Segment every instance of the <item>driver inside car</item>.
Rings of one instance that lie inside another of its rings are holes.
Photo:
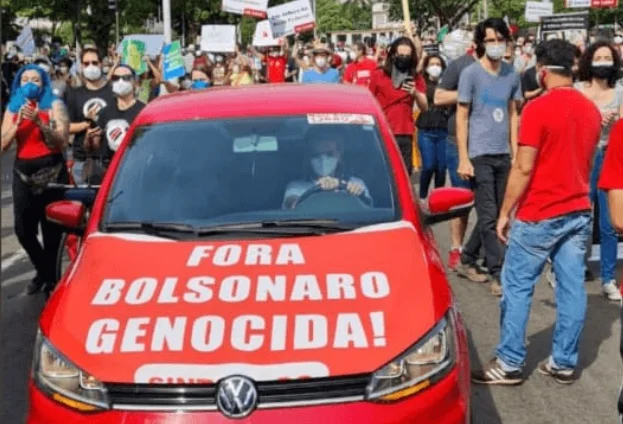
[[[372,205],[372,200],[369,191],[363,180],[351,175],[346,175],[342,155],[343,138],[334,132],[325,128],[311,128],[306,137],[306,144],[309,149],[308,159],[305,163],[307,170],[307,177],[303,180],[296,180],[287,185],[284,196],[283,209],[295,208],[299,199],[307,192],[313,189],[320,189],[326,191],[335,191],[342,190],[356,197],[360,197],[367,204]]]

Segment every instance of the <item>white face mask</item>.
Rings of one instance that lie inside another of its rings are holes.
[[[333,174],[337,167],[338,161],[337,157],[330,155],[322,154],[318,155],[311,159],[311,164],[312,168],[317,175],[321,177],[329,176]]]
[[[322,68],[326,67],[327,61],[326,57],[320,56],[319,56],[315,58],[314,61],[317,67]]]
[[[60,68],[59,66],[59,72],[62,74],[67,74],[69,72],[69,68],[65,66],[61,66]]]
[[[486,48],[486,54],[489,58],[490,59],[496,61],[502,59],[506,51],[506,45],[504,44],[499,44],[497,45],[487,45]]]
[[[350,59],[354,61],[355,60],[357,59],[357,53],[353,51],[352,50],[349,54]]]
[[[133,87],[131,82],[123,80],[118,80],[114,82],[113,81],[112,88],[113,93],[121,97],[127,96],[129,94],[133,91]]]
[[[96,81],[100,79],[102,75],[102,70],[98,67],[94,65],[90,65],[83,69],[83,74],[86,79],[90,81]]]
[[[110,68],[108,67],[103,67],[102,70],[105,75],[109,73],[108,72],[110,71]]]
[[[623,42],[623,37],[619,36],[615,36],[617,37],[614,37],[614,43],[617,44],[622,44]]]
[[[37,65],[46,73],[49,73],[51,68],[50,67],[50,66],[44,63],[41,63]]]
[[[442,67],[439,65],[430,65],[429,67],[428,65],[427,71],[428,75],[434,78],[438,78],[441,75],[442,71]]]
[[[523,48],[523,52],[526,54],[532,54],[532,45],[525,45]]]

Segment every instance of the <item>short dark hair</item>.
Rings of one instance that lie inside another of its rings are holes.
[[[580,58],[579,63],[579,81],[589,81],[593,78],[592,69],[592,62],[596,51],[604,46],[611,50],[613,58],[613,64],[616,71],[611,76],[608,80],[609,87],[615,87],[617,81],[620,77],[620,71],[622,63],[621,56],[618,49],[609,42],[604,40],[600,40],[588,46]]]
[[[497,33],[501,34],[507,42],[511,40],[511,35],[510,30],[505,21],[500,18],[489,18],[478,23],[474,31],[474,42],[476,45],[476,53],[478,57],[482,57],[485,53],[486,50],[485,45],[486,29],[493,29]]]
[[[94,47],[89,47],[82,49],[82,50],[80,54],[80,60],[82,64],[85,55],[91,53],[95,54],[100,62],[102,61],[102,57],[98,49]]]
[[[418,58],[415,45],[411,39],[407,37],[403,36],[396,39],[389,47],[387,57],[382,67],[387,76],[391,76],[394,60],[397,54],[398,47],[402,45],[410,46],[411,50],[412,64],[412,69],[410,73],[414,75],[416,74],[419,61]]]
[[[363,52],[365,55],[366,49],[367,51],[367,47],[363,42],[359,42],[354,46],[356,46],[356,50],[359,51]]]
[[[574,65],[575,53],[575,46],[569,42],[561,39],[553,39],[542,42],[538,45],[535,51],[536,59],[537,64],[543,66],[558,66],[563,68],[561,69],[548,69],[553,73],[568,77],[572,77],[572,69]]]

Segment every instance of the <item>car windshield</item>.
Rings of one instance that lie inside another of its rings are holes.
[[[354,228],[398,219],[398,210],[393,183],[384,145],[373,117],[366,115],[345,115],[345,117],[361,117],[349,121],[337,115],[310,115],[251,119],[203,120],[156,124],[138,128],[124,154],[109,192],[103,227],[130,228],[133,223],[148,223],[151,228],[161,228],[164,222],[172,229],[179,230],[181,223],[186,230],[205,229],[244,224],[289,223],[298,227],[318,224]]]

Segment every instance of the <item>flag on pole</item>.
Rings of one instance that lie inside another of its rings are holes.
[[[23,54],[27,56],[31,56],[35,54],[35,50],[36,48],[34,38],[31,27],[26,24],[23,28],[16,40],[15,43],[21,50]]]

